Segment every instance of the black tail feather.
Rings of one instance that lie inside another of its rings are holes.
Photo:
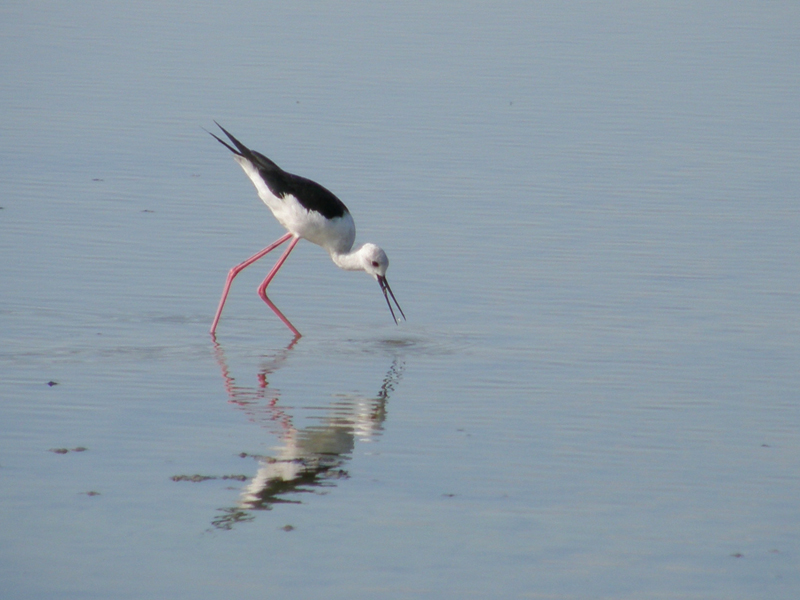
[[[236,154],[243,156],[247,156],[252,154],[251,150],[245,146],[229,132],[218,123],[219,122],[214,121],[215,123],[230,140],[236,147],[237,151],[227,143],[212,133],[211,135]]]
[[[228,132],[215,121],[214,121],[221,130],[236,144],[237,148],[235,148],[212,132],[202,127],[201,128],[236,155],[242,156],[250,151],[237,140]]]
[[[232,152],[237,155],[242,156],[240,152],[229,144],[213,133],[203,128],[207,133],[213,137]]]
[[[217,122],[213,121],[220,128],[234,145],[233,147],[227,142],[215,134],[207,130],[203,129],[232,152],[237,155],[245,158],[260,168],[264,168],[268,170],[276,169],[280,172],[280,169],[273,161],[262,154],[248,148]]]

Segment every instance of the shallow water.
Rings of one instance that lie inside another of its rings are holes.
[[[260,598],[282,594],[294,598],[796,598],[798,591],[798,430],[800,265],[798,259],[798,11],[746,2],[679,6],[431,3],[386,7],[367,3],[269,7],[238,2],[193,8],[164,2],[122,7],[29,5],[0,9],[4,115],[0,167],[0,342],[0,594],[10,598]],[[253,292],[274,259],[269,257],[237,278],[214,340],[207,334],[227,269],[283,234],[234,162],[205,132],[215,120],[285,168],[322,182],[348,203],[363,240],[379,243],[393,260],[388,277],[409,321],[395,327],[374,280],[338,270],[319,248],[301,242],[271,287],[271,297],[304,335],[296,341]]]

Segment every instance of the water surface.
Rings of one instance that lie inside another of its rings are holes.
[[[8,598],[374,598],[796,598],[798,591],[798,396],[800,367],[797,140],[800,136],[798,14],[792,7],[742,2],[653,5],[427,3],[197,6],[158,2],[121,7],[100,3],[6,7],[1,10],[3,67],[0,179],[0,372],[3,433],[0,442],[0,590]],[[392,259],[389,278],[409,321],[395,327],[374,280],[336,269],[322,250],[301,242],[271,287],[271,297],[304,335],[296,341],[254,293],[272,257],[237,278],[215,340],[207,334],[227,270],[283,234],[229,154],[204,132],[215,120],[289,170],[313,178],[340,195],[355,215],[360,241],[378,242]]]

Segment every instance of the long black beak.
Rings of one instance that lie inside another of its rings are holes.
[[[401,315],[404,321],[406,318],[390,287],[386,278],[379,275],[377,278],[381,289],[383,293],[393,318],[397,325],[398,321],[389,298],[390,295]]]

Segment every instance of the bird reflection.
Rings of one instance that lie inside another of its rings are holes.
[[[280,443],[273,456],[254,456],[258,461],[258,472],[243,489],[236,506],[220,509],[221,514],[211,523],[217,528],[230,530],[236,523],[255,519],[252,511],[269,510],[276,504],[301,504],[300,494],[319,493],[318,488],[334,487],[337,480],[349,478],[345,467],[357,442],[374,442],[382,430],[386,415],[386,403],[402,377],[403,363],[395,359],[386,373],[376,395],[370,398],[343,394],[323,409],[324,413],[313,425],[298,428],[290,408],[281,406],[279,391],[270,388],[269,377],[284,364],[299,338],[295,338],[288,347],[276,353],[261,368],[257,376],[258,387],[238,386],[227,365],[222,347],[214,339],[215,353],[222,372],[230,402],[236,405],[248,415],[249,419],[260,424],[278,436]]]

